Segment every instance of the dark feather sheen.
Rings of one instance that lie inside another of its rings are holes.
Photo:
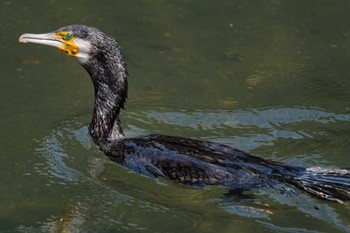
[[[261,158],[227,146],[216,143],[186,138],[160,135],[155,135],[133,138],[125,138],[121,127],[120,116],[120,111],[124,106],[127,95],[127,79],[128,75],[125,62],[118,43],[112,38],[95,28],[82,25],[72,25],[57,30],[60,31],[72,31],[77,38],[89,41],[92,46],[88,62],[82,65],[88,72],[93,82],[95,93],[95,102],[92,120],[90,127],[90,133],[95,142],[110,159],[135,171],[150,177],[165,177],[185,184],[200,185],[222,185],[244,190],[261,187],[272,186],[278,182],[282,182],[294,186],[319,198],[337,202],[347,201],[350,197],[350,171],[343,169],[307,169],[299,167],[295,167]]]

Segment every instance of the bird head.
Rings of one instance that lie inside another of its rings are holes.
[[[102,41],[98,38],[105,37],[104,33],[95,28],[82,25],[69,25],[71,26],[66,26],[49,33],[39,34],[35,34],[27,33],[20,36],[19,42],[24,43],[33,43],[46,45],[56,47],[62,52],[69,56],[74,57],[82,64],[84,64],[88,61],[90,57],[94,55],[94,52],[98,51],[99,45],[95,42]]]

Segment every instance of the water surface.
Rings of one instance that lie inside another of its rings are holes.
[[[154,180],[136,174],[109,161],[92,142],[86,131],[91,117],[93,89],[89,77],[77,62],[51,48],[44,46],[18,44],[18,36],[25,32],[44,33],[68,24],[81,23],[97,27],[118,39],[126,56],[130,75],[129,96],[126,109],[122,115],[123,126],[128,137],[156,133],[205,139],[230,145],[263,157],[301,166],[350,167],[349,151],[350,119],[350,27],[350,3],[346,1],[180,1],[106,1],[98,4],[94,1],[35,1],[21,2],[8,0],[0,3],[1,34],[0,41],[0,64],[1,72],[0,87],[2,95],[0,118],[2,125],[0,145],[0,232],[257,232],[322,232],[350,232],[350,206],[317,200],[290,187],[279,187],[275,190],[258,190],[235,196],[226,196],[228,190],[222,187],[193,188],[162,179]]]

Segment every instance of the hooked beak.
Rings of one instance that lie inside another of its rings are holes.
[[[27,33],[20,36],[19,41],[21,43],[33,43],[47,45],[59,48],[65,44],[54,36],[54,33],[38,34],[33,34]]]

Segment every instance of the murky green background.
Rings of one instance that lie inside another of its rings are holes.
[[[350,207],[314,199],[295,190],[288,190],[284,193],[271,190],[252,191],[248,194],[255,197],[253,202],[247,198],[224,198],[225,188],[219,187],[195,188],[181,185],[165,180],[152,180],[131,172],[108,160],[94,145],[87,134],[87,127],[91,117],[93,90],[88,76],[78,63],[50,47],[18,44],[18,36],[25,32],[44,33],[65,25],[79,23],[95,26],[118,39],[127,58],[130,75],[130,85],[127,112],[123,112],[123,126],[128,136],[158,133],[206,139],[237,147],[260,156],[300,166],[350,167],[350,2],[317,0],[216,1],[90,1],[13,1],[9,0],[0,2],[0,96],[0,232],[264,232],[350,232]]]

